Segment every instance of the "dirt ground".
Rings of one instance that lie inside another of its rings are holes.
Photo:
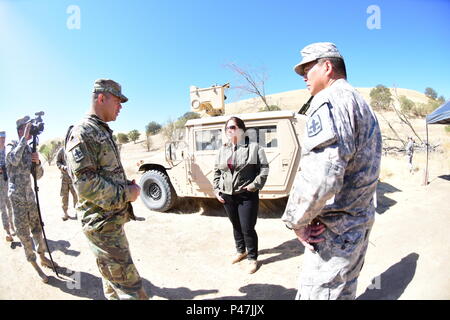
[[[301,270],[303,249],[292,232],[285,227],[279,218],[282,213],[283,205],[276,211],[261,210],[256,228],[259,236],[259,258],[261,266],[255,274],[250,275],[245,272],[243,263],[231,265],[229,261],[234,248],[231,224],[220,206],[214,201],[185,200],[168,213],[150,212],[139,198],[134,204],[135,212],[139,219],[126,224],[126,231],[135,263],[144,281],[144,285],[151,298],[181,299],[293,299],[296,292],[298,274]],[[422,186],[425,156],[422,152],[415,155],[416,170],[413,175],[408,172],[406,158],[399,156],[384,156],[382,160],[382,172],[377,194],[378,204],[375,224],[370,237],[370,242],[365,264],[359,279],[357,299],[450,299],[450,280],[448,273],[450,266],[450,211],[448,203],[450,192],[450,165],[448,152],[431,154],[429,185]],[[39,182],[40,190],[39,194],[46,233],[54,260],[61,266],[59,279],[49,268],[45,270],[51,281],[44,285],[25,258],[24,252],[17,237],[13,243],[6,243],[3,233],[0,243],[0,254],[3,258],[0,267],[0,299],[104,299],[99,271],[77,220],[62,221],[59,191],[60,185],[59,172],[55,165],[44,165],[44,176]],[[130,178],[139,179],[135,161],[148,155],[139,144],[128,143],[122,150],[123,161]]]

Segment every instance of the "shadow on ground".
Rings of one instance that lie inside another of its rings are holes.
[[[71,245],[70,241],[62,240],[55,241],[48,239],[47,240],[49,248],[49,249],[51,253],[55,251],[60,251],[66,255],[74,256],[75,257],[80,255],[79,251],[68,249]]]
[[[48,276],[49,280],[48,285],[58,288],[62,291],[71,295],[83,298],[95,300],[106,300],[103,292],[102,279],[89,273],[72,271],[66,268],[59,267],[58,272],[61,278],[57,278],[54,274]],[[209,290],[191,290],[185,287],[173,288],[159,288],[146,279],[142,279],[143,283],[143,286],[150,298],[152,298],[156,296],[172,300],[190,300],[200,295],[204,295],[219,292],[215,289]]]
[[[211,300],[294,300],[295,296],[297,292],[297,289],[288,289],[284,287],[279,285],[265,284],[250,284],[240,288],[239,291],[245,294],[241,296],[229,296],[219,297]]]
[[[416,269],[419,256],[417,253],[411,253],[400,261],[392,266],[380,275],[372,280],[372,285],[367,288],[366,291],[357,298],[359,300],[397,300],[403,293],[413,279]]]
[[[299,256],[304,253],[304,246],[299,242],[297,238],[284,242],[276,247],[269,249],[263,249],[259,251],[259,258],[261,265],[266,265],[275,262],[285,260],[290,258]],[[277,255],[264,259],[262,259],[265,254],[277,254]]]
[[[398,202],[390,198],[385,195],[387,193],[401,192],[401,190],[387,183],[383,182],[379,182],[377,186],[376,195],[377,193],[377,204],[376,211],[378,214],[382,214],[397,203]]]
[[[449,181],[450,181],[450,175],[443,175],[439,176],[439,178]]]
[[[144,288],[151,299],[155,297],[160,297],[171,300],[192,300],[198,296],[210,294],[219,292],[217,289],[210,289],[192,290],[186,287],[170,288],[163,287],[161,288],[154,285],[149,281],[143,278],[143,284]]]
[[[91,299],[96,300],[106,300],[106,299],[103,293],[102,281],[100,277],[97,277],[89,273],[73,271],[66,268],[61,267],[57,269],[59,274],[60,274],[60,278],[56,278],[54,274],[48,276],[49,280],[48,285],[58,288],[62,291],[71,295],[83,298]]]

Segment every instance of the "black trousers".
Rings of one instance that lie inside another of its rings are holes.
[[[233,195],[221,194],[222,197],[225,201],[224,207],[233,227],[233,231],[237,252],[242,253],[247,250],[248,254],[248,259],[256,260],[258,256],[258,237],[255,228],[259,205],[259,192],[248,192],[246,191],[242,193]]]

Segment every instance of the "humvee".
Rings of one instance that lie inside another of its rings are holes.
[[[151,210],[163,212],[169,210],[175,203],[177,197],[215,198],[212,182],[214,173],[214,166],[216,155],[221,145],[227,141],[225,130],[225,123],[232,115],[206,116],[210,113],[220,114],[223,104],[217,108],[212,104],[204,101],[212,101],[203,96],[199,104],[198,90],[204,93],[213,92],[214,96],[223,96],[223,86],[197,90],[191,86],[191,106],[192,110],[202,113],[203,117],[186,121],[182,139],[165,143],[165,151],[139,163],[139,169],[143,174],[140,180],[141,192],[140,196],[146,206]],[[279,199],[288,196],[292,187],[296,173],[299,169],[300,155],[300,139],[305,126],[305,116],[291,111],[272,111],[255,113],[235,114],[244,121],[247,128],[246,134],[251,142],[256,142],[264,148],[269,164],[269,175],[264,187],[260,192],[260,199]]]

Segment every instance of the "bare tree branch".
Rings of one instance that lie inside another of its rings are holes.
[[[245,70],[234,63],[229,63],[224,66],[230,69],[244,79],[244,84],[240,84],[233,87],[243,92],[244,92],[256,95],[262,100],[268,111],[270,109],[265,95],[265,83],[267,76],[264,71],[249,71]]]
[[[408,126],[419,140],[422,144],[423,142],[423,141],[417,133],[410,122],[405,114],[401,111],[397,110],[393,104],[391,104],[392,107],[395,111],[400,120]],[[396,86],[392,87],[394,88],[395,97],[400,104],[401,106],[401,102],[399,97],[397,93],[397,88]]]

